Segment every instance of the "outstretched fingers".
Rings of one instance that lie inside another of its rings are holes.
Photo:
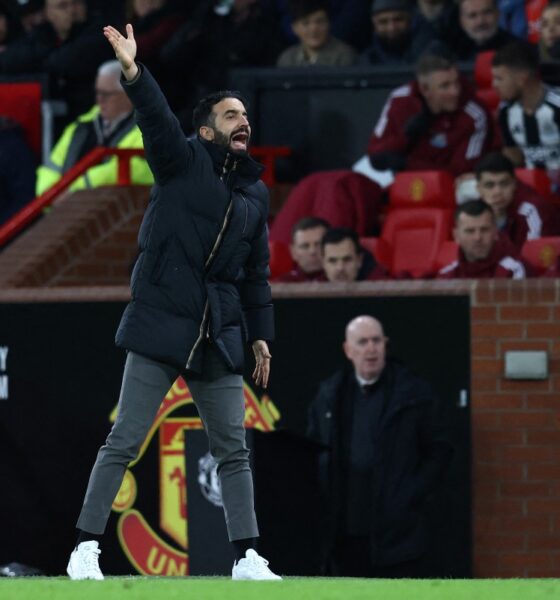
[[[120,33],[112,26],[105,26],[103,30],[104,35],[114,48],[116,48],[119,42],[122,37]]]

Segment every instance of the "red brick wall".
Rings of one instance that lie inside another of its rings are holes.
[[[472,294],[471,324],[472,340],[472,394],[474,547],[475,573],[483,577],[560,577],[560,314],[558,281],[550,280],[524,282],[494,282],[490,285],[480,285]],[[549,355],[549,379],[542,381],[514,381],[503,378],[504,352],[515,349],[526,350],[546,350]]]
[[[381,296],[436,294],[469,295],[471,299],[471,383],[474,573],[475,577],[560,577],[560,280],[438,282],[434,281],[368,282],[346,285],[326,284],[276,285],[273,290],[274,297],[314,297],[350,295]],[[127,300],[129,295],[128,288],[4,289],[0,287],[0,302]],[[502,376],[504,352],[511,349],[535,349],[548,351],[550,377],[544,381],[508,381]]]
[[[149,189],[144,187],[119,187],[77,192],[55,205],[52,210],[26,231],[0,254],[0,287],[111,285],[127,285],[129,278],[129,270],[136,253],[136,240],[139,226],[148,201]]]

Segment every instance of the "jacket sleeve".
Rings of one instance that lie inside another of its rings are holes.
[[[258,235],[251,242],[251,250],[245,265],[245,278],[240,287],[240,294],[249,341],[261,340],[272,341],[274,337],[274,323],[271,291],[268,279],[270,275],[269,264],[268,229],[265,218]]]
[[[370,157],[376,154],[388,152],[404,154],[408,148],[409,140],[404,131],[405,118],[400,106],[401,100],[396,96],[396,92],[393,92],[387,101],[376,124],[368,145],[368,153]],[[408,116],[412,116],[412,111]]]
[[[475,165],[484,153],[490,148],[492,141],[492,134],[493,130],[491,118],[485,108],[473,101],[469,101],[465,106],[464,111],[465,118],[461,119],[461,124],[465,122],[464,129],[465,134],[461,139],[460,143],[455,146],[452,157],[449,163],[448,170],[455,176],[474,171]]]
[[[138,126],[142,132],[146,158],[157,183],[161,184],[185,170],[191,157],[192,153],[178,120],[171,110],[160,88],[150,73],[143,65],[139,64],[139,74],[131,83],[122,79],[123,87],[134,106]]]

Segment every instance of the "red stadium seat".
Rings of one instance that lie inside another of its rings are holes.
[[[495,113],[497,109],[500,102],[500,98],[497,92],[492,88],[485,88],[476,90],[476,96],[480,102],[486,106],[489,111],[493,114]]]
[[[443,209],[427,208],[425,209],[405,209],[392,211],[387,216],[382,232],[381,239],[388,248],[389,257],[387,266],[392,275],[397,277],[405,274],[415,277],[421,277],[432,274],[437,271],[437,258],[439,249],[442,243],[449,238],[451,227],[452,211]]]
[[[410,171],[397,174],[394,181],[389,190],[389,205],[391,210],[404,208],[408,209],[427,208],[445,208],[452,209],[456,206],[454,181],[451,175],[445,171]]]
[[[26,140],[38,157],[41,157],[41,85],[37,82],[23,82],[21,83],[0,83],[0,115],[10,117],[21,125],[25,133]]]
[[[456,242],[452,240],[445,240],[441,245],[438,252],[436,260],[437,268],[438,270],[458,259],[458,246]]]
[[[290,251],[287,245],[279,241],[269,240],[269,248],[270,256],[269,265],[271,273],[271,279],[274,279],[290,271],[293,267],[293,262]]]
[[[485,51],[477,54],[474,67],[474,77],[476,85],[479,89],[486,89],[492,87],[492,77],[491,66],[495,51]]]
[[[522,259],[531,267],[532,267],[537,275],[541,274],[554,264],[560,252],[560,237],[543,237],[543,238],[532,240],[527,240],[524,244],[521,253]]]
[[[552,192],[552,185],[547,173],[544,169],[517,168],[515,170],[515,174],[518,179],[531,187],[538,192],[541,196],[554,202],[559,202],[558,197]]]

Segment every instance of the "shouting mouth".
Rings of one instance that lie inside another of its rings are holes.
[[[246,130],[242,130],[236,132],[232,134],[231,139],[231,149],[241,151],[246,151],[248,145],[249,139],[249,135]]]

